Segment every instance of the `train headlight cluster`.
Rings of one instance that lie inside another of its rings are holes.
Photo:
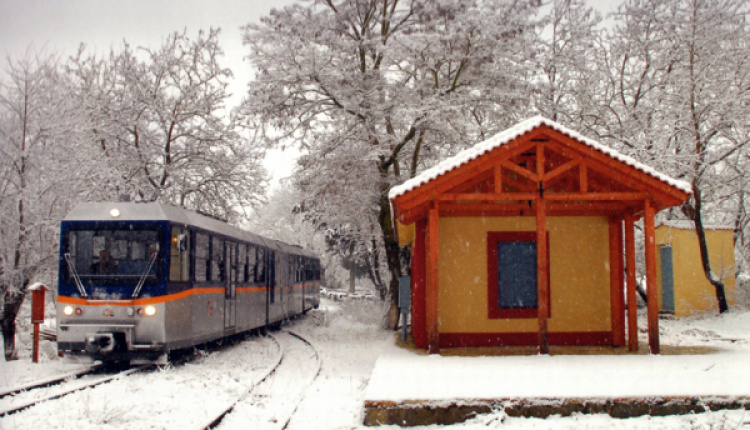
[[[63,312],[66,316],[69,316],[74,314],[78,315],[82,315],[83,311],[80,307],[74,308],[72,306],[68,305],[64,307]]]
[[[153,316],[156,314],[156,309],[153,305],[149,305],[141,309],[140,307],[136,312],[140,315]]]

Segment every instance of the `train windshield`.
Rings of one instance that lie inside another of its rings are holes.
[[[154,225],[144,226],[130,224],[114,226],[100,225],[95,226],[73,227],[65,233],[63,240],[64,265],[66,282],[73,284],[79,284],[85,287],[100,286],[133,286],[124,294],[132,294],[132,290],[137,286],[156,284],[161,278],[163,255],[162,247],[164,232],[162,228]],[[96,296],[101,295],[87,288],[89,295]]]

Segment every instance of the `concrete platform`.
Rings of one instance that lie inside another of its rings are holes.
[[[422,351],[399,346],[395,342],[385,350],[376,363],[365,396],[365,425],[374,426],[384,424],[407,426],[457,423],[479,414],[503,409],[508,415],[542,418],[557,414],[567,416],[576,413],[603,413],[622,418],[646,415],[661,416],[724,409],[750,409],[750,354],[745,350],[698,347],[677,347],[663,346],[663,355],[652,356],[643,348],[636,354],[621,348],[552,348],[550,356],[539,356],[533,348],[491,348],[443,350],[442,355],[428,356]]]

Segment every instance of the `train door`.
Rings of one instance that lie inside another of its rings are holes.
[[[267,326],[271,322],[272,316],[272,306],[276,301],[276,279],[275,256],[275,252],[269,249],[265,253],[264,263],[265,267],[265,284],[267,293],[266,294],[266,322]]]
[[[225,323],[224,325],[226,330],[234,328],[236,323],[236,307],[237,263],[237,247],[236,243],[226,242],[226,257],[225,262],[226,268],[225,272],[227,275],[225,278]]]

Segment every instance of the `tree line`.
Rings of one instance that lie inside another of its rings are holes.
[[[398,277],[407,271],[409,252],[398,247],[387,191],[443,159],[538,112],[692,185],[693,195],[686,204],[662,214],[663,218],[691,220],[700,239],[709,223],[734,225],[739,271],[746,271],[748,256],[748,142],[750,138],[750,35],[747,22],[750,6],[743,0],[627,0],[606,20],[583,0],[313,0],[277,10],[241,31],[255,75],[239,108],[226,106],[231,71],[220,66],[222,54],[215,28],[190,39],[186,33],[172,33],[159,48],[133,48],[126,44],[101,57],[82,48],[69,59],[37,54],[7,61],[8,72],[0,87],[0,298],[6,358],[11,358],[14,321],[29,283],[56,269],[56,237],[60,218],[76,201],[120,198],[156,199],[239,222],[264,200],[266,174],[259,162],[265,149],[297,146],[303,152],[288,183],[291,211],[311,228],[323,233],[326,252],[339,256],[344,265],[366,274],[391,302],[390,325],[395,327]],[[716,287],[721,310],[723,285],[704,246],[701,250],[705,275]]]

